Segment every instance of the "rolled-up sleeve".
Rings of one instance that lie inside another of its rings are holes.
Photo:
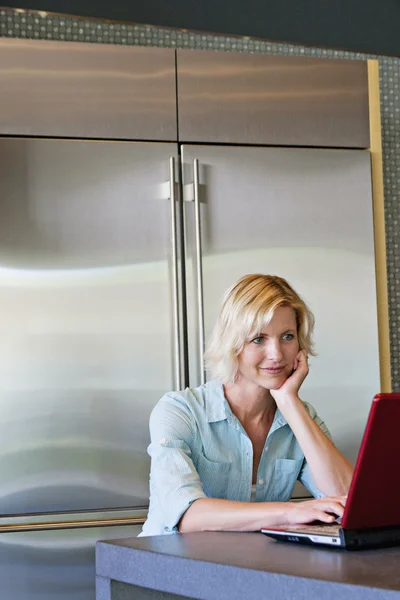
[[[315,483],[308,464],[304,458],[304,462],[298,478],[299,480],[308,490],[315,498],[320,498],[326,496],[318,488]],[[326,425],[311,406],[311,405],[306,406],[306,407],[316,423],[320,428],[332,442],[332,437]]]
[[[192,461],[192,453],[191,449],[194,435],[194,420],[188,408],[180,399],[170,395],[165,395],[153,410],[150,419],[150,433],[151,443],[148,448],[148,452],[151,458],[150,485],[150,493],[157,496],[157,505],[162,514],[165,533],[177,532],[177,526],[182,516],[195,500],[206,497],[201,481]]]

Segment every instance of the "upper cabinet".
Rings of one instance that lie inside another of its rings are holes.
[[[0,135],[42,136],[84,138],[177,141],[176,113],[176,84],[175,51],[171,49],[146,48],[69,42],[12,39],[2,38],[0,42]]]
[[[366,61],[338,60],[303,57],[171,49],[83,43],[0,38],[0,135],[42,136],[77,138],[207,143],[355,148],[369,148],[368,74]]]
[[[184,50],[177,50],[179,138],[181,142],[206,142],[213,143],[358,148],[369,148],[368,74],[366,61],[339,60],[237,53]]]

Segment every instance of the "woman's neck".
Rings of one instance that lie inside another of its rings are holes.
[[[239,382],[224,384],[224,393],[232,411],[242,424],[251,423],[255,424],[265,422],[272,423],[276,409],[276,404],[269,390],[266,389],[247,381]]]

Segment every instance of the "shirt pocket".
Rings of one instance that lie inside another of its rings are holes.
[[[199,454],[197,458],[197,471],[203,487],[204,493],[210,498],[227,498],[229,477],[231,467],[231,463],[223,462],[213,462]]]
[[[274,490],[273,497],[274,501],[280,501],[284,502],[290,499],[292,493],[303,463],[303,459],[276,459],[275,466],[273,490]]]

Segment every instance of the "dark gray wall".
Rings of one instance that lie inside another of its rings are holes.
[[[59,17],[27,12],[16,12],[12,10],[0,9],[0,36],[77,41],[92,43],[118,44],[192,48],[225,51],[268,53],[286,55],[303,55],[328,58],[363,59],[377,56],[351,52],[299,46],[253,39],[201,34],[171,30],[147,26],[95,22],[81,18]],[[389,295],[389,312],[391,347],[392,386],[395,391],[400,391],[400,215],[400,58],[379,56],[382,122],[383,156],[385,200],[386,239]]]
[[[98,17],[166,27],[183,28],[200,31],[252,36],[272,40],[392,55],[400,56],[400,3],[396,0],[144,0],[140,1],[108,0],[87,1],[77,0],[8,0],[7,6],[15,8],[27,8],[87,17]]]

